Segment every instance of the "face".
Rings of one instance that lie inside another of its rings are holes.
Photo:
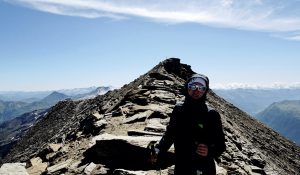
[[[200,83],[196,82],[194,83],[192,83],[192,85],[188,87],[188,92],[189,96],[190,96],[194,99],[196,100],[201,98],[204,94],[206,90],[205,86]]]

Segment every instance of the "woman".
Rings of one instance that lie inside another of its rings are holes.
[[[205,102],[208,90],[209,90],[209,80],[205,75],[195,74],[185,82],[185,99],[183,104],[177,104],[174,109],[171,116],[170,121],[162,138],[155,147],[156,155],[162,156],[171,146],[174,143],[176,161],[175,159],[175,175],[215,175],[216,171],[214,159],[220,156],[225,151],[225,140],[220,116],[218,112],[213,109],[209,109]],[[157,161],[154,157],[153,162]]]

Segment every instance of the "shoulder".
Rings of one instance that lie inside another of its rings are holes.
[[[175,115],[176,117],[180,115],[181,113],[182,115],[184,103],[182,102],[177,102],[174,107],[172,113],[173,119]]]
[[[176,102],[176,103],[173,110],[176,111],[174,110],[178,111],[176,110],[182,110],[184,105],[184,103],[180,101],[181,102]]]
[[[209,104],[207,103],[206,102],[207,110],[209,113],[218,113],[216,109]]]
[[[179,112],[183,110],[183,102],[177,102],[174,107],[173,110],[173,112]]]
[[[216,120],[220,120],[221,117],[220,116],[219,112],[215,109],[212,107],[207,105],[208,110],[208,114],[210,117],[211,118],[215,119]]]

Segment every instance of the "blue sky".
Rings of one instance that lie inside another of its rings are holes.
[[[251,86],[296,86],[300,84],[300,0],[283,1],[259,0],[246,1],[242,0],[187,0],[183,1],[175,0],[106,0],[0,0],[0,91],[24,90],[28,91],[43,90],[50,90],[110,85],[119,87],[132,81],[148,71],[160,62],[170,57],[179,57],[182,63],[191,65],[194,71],[205,74],[209,77],[213,88]]]

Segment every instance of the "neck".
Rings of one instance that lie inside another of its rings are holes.
[[[184,104],[189,107],[195,107],[200,108],[198,107],[203,106],[205,105],[206,97],[204,96],[198,99],[194,99],[189,96],[186,96]]]

